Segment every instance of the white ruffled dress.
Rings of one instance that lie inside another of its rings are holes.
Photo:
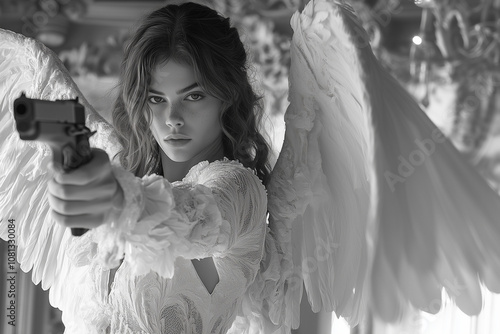
[[[254,280],[262,257],[266,230],[266,216],[267,196],[263,186],[255,174],[235,161],[224,160],[211,163],[203,162],[193,167],[183,181],[171,184],[158,174],[140,179],[116,167],[115,172],[126,195],[126,209],[111,219],[111,223],[90,231],[80,238],[70,237],[68,256],[72,263],[86,268],[82,275],[80,269],[71,269],[68,276],[75,286],[70,300],[65,299],[63,318],[68,333],[226,333],[231,326],[239,310],[243,294]],[[212,256],[219,275],[219,282],[211,294],[205,288],[193,266],[191,259],[205,258]],[[109,290],[110,274],[108,268],[118,266],[121,253],[125,255]],[[67,312],[74,307],[80,312]]]

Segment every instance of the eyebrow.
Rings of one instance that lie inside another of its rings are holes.
[[[199,86],[199,84],[198,83],[194,83],[190,85],[177,91],[176,94],[181,94],[186,92],[190,90]],[[164,95],[164,93],[158,91],[151,88],[149,88],[149,92],[160,95]]]

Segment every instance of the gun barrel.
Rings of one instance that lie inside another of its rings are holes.
[[[14,116],[18,132],[23,140],[37,140],[40,134],[40,124],[52,124],[85,125],[85,111],[83,105],[79,104],[77,100],[66,100],[48,101],[28,98],[23,94],[19,98],[14,101]]]
[[[34,121],[49,122],[54,122],[80,124],[85,124],[85,113],[83,105],[82,105],[75,100],[63,100],[49,101],[33,99],[28,99],[23,95],[14,101],[14,112],[16,116],[22,119],[26,118],[36,120]]]

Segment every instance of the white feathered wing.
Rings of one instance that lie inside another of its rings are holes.
[[[291,60],[289,96],[290,104],[285,115],[286,129],[284,143],[277,162],[273,170],[268,190],[271,235],[266,242],[266,257],[249,297],[255,305],[254,314],[260,307],[264,312],[264,317],[257,320],[266,333],[272,331],[288,332],[299,325],[300,305],[304,284],[313,311],[325,310],[334,311],[354,325],[360,320],[366,308],[366,296],[363,292],[368,265],[366,233],[373,182],[373,132],[370,121],[369,102],[362,77],[363,72],[350,28],[342,16],[353,14],[346,9],[325,1],[311,1],[303,11],[292,16],[291,24],[294,31],[291,47]]]
[[[404,88],[382,68],[371,51],[368,36],[350,6],[334,1],[312,0],[303,11],[292,16],[291,24],[294,31],[291,49],[289,107],[285,116],[286,132],[284,144],[268,187],[271,237],[267,239],[265,261],[248,298],[247,309],[253,311],[254,328],[285,333],[298,326],[303,280],[313,311],[326,310],[346,318],[351,325],[358,324],[369,306],[375,314],[386,321],[395,321],[413,307],[435,314],[440,308],[443,287],[463,311],[475,315],[481,310],[481,282],[492,291],[500,291],[500,198],[430,120]],[[264,316],[255,316],[260,308]]]
[[[112,158],[119,148],[119,144],[112,134],[112,127],[95,112],[85,99],[56,55],[42,44],[34,40],[9,31],[0,29],[0,215],[0,237],[7,241],[7,219],[15,219],[16,227],[15,236],[18,247],[17,258],[23,271],[27,272],[32,269],[32,279],[35,284],[42,283],[43,289],[50,289],[50,301],[53,306],[66,309],[78,306],[79,284],[87,273],[83,270],[69,270],[69,259],[66,251],[82,243],[76,243],[77,238],[71,236],[70,230],[54,222],[51,216],[47,199],[47,182],[50,176],[49,167],[52,157],[49,146],[38,142],[28,142],[20,140],[15,125],[13,114],[13,103],[24,91],[29,98],[50,100],[79,98],[86,110],[86,123],[89,128],[98,132],[90,139],[91,146],[105,149]],[[68,297],[68,291],[74,293]]]

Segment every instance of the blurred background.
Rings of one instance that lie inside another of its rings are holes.
[[[433,121],[491,184],[498,191],[500,182],[500,67],[500,0],[350,0],[370,35],[372,48],[381,62],[411,93]],[[124,46],[138,19],[165,4],[181,1],[99,0],[0,0],[0,28],[14,31],[39,40],[49,47],[59,56],[86,97],[99,113],[111,122],[110,112],[116,92],[115,88]],[[264,97],[268,120],[266,126],[275,150],[279,152],[284,132],[283,115],[287,106],[289,55],[290,40],[292,33],[289,23],[292,13],[303,8],[307,0],[205,0],[200,2],[210,6],[232,19],[247,46],[256,86]],[[333,319],[333,333],[500,333],[500,319],[494,319],[493,314],[500,312],[499,303],[492,295],[486,294],[485,309],[479,317],[467,317],[450,304],[436,315],[421,314],[398,326],[387,326],[371,319],[354,329],[349,329],[342,320]],[[16,329],[5,323],[6,313],[3,304],[7,288],[0,283],[0,333],[60,333],[64,331],[59,311],[49,307],[46,293],[31,284],[29,276],[25,275],[17,281],[19,315]],[[304,317],[300,333],[312,333],[315,320]],[[6,272],[6,255],[0,258],[1,271]],[[0,254],[6,254],[6,246],[2,241]],[[316,333],[329,333],[330,329],[319,328]],[[332,317],[325,313],[322,317]]]

